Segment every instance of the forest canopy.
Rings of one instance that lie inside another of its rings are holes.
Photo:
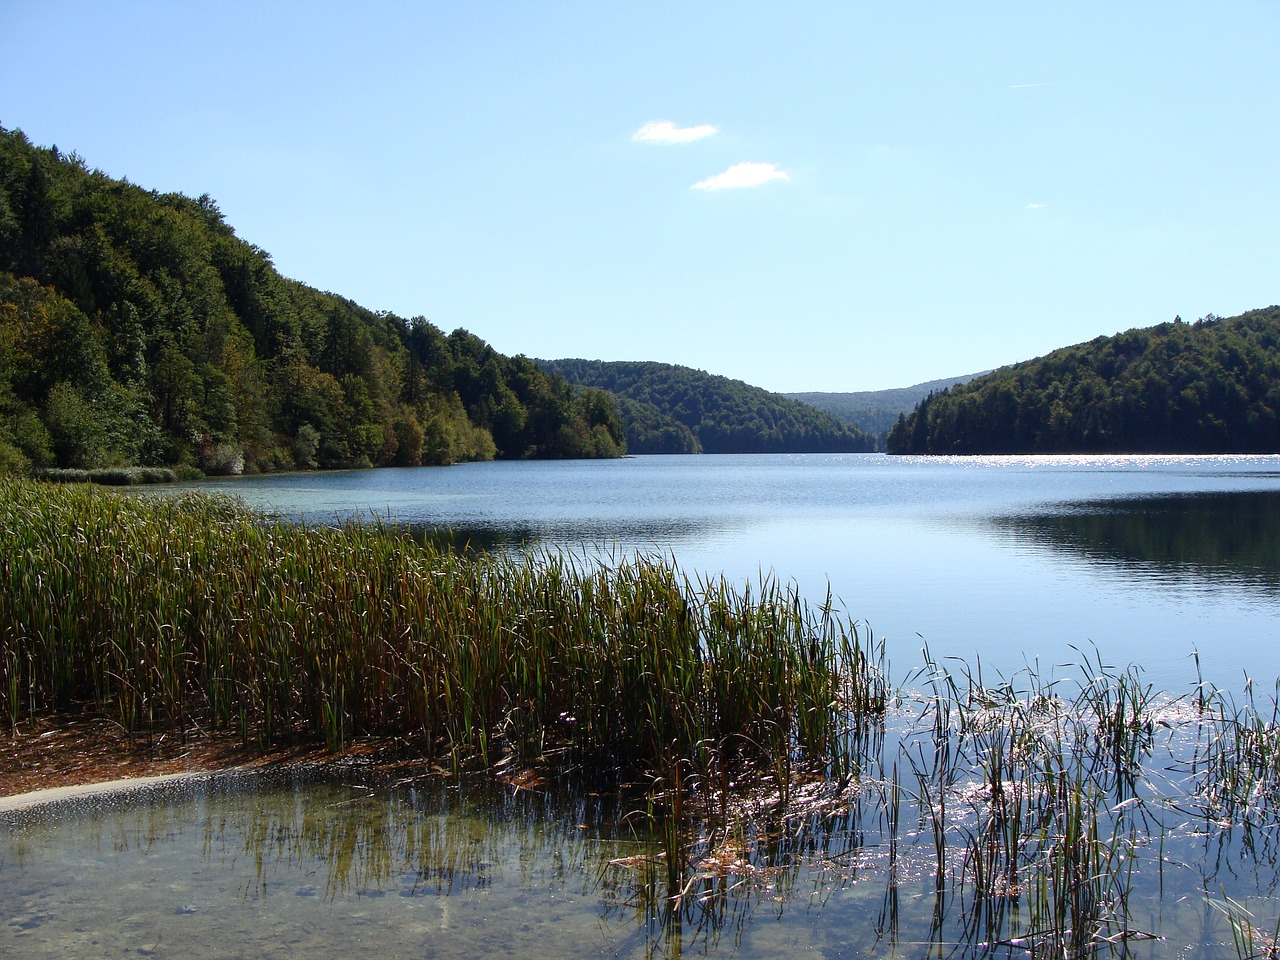
[[[408,319],[370,309],[279,275],[265,251],[237,237],[211,198],[157,193],[90,169],[78,155],[36,147],[19,131],[0,128],[0,472],[26,472],[34,468],[180,464],[211,473],[442,463],[493,458],[613,457],[626,449],[622,425],[611,397],[599,390],[577,389],[523,357],[506,357],[463,329],[447,335],[421,316]]]
[[[806,453],[861,452],[875,449],[875,439],[827,413],[799,401],[733,380],[686,367],[654,362],[610,362],[575,359],[538,361],[544,368],[580,386],[601,388],[618,396],[629,450],[636,453],[675,453],[699,451],[709,453]]]
[[[1035,360],[1010,366],[926,397],[909,416],[901,417],[888,437],[888,452],[903,454],[1060,453],[1280,453],[1280,307],[1272,306],[1227,319],[1208,316],[1191,324],[1178,321],[1128,331],[1059,350]]]

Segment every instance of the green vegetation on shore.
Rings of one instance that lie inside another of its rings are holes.
[[[623,452],[623,432],[610,398],[598,391],[576,390],[523,357],[505,357],[464,329],[446,335],[423,317],[400,319],[280,276],[266,252],[236,236],[211,198],[156,193],[90,169],[77,155],[33,146],[20,131],[0,129],[0,474],[49,467],[190,466],[208,473],[438,463],[495,458],[616,456]]]
[[[1275,306],[1227,319],[1207,317],[1190,325],[1179,321],[1127,332],[1059,350],[1039,359],[1010,366],[924,398],[910,415],[901,417],[888,436],[887,450],[899,454],[1201,453],[1280,453],[1280,308]]]
[[[602,389],[617,397],[630,453],[820,453],[872,451],[877,441],[857,428],[807,404],[738,381],[681,366],[652,362],[615,362],[565,359],[538,362],[543,368],[579,386]]]
[[[552,555],[460,555],[415,541],[399,530],[370,525],[318,530],[269,522],[224,500],[131,498],[98,489],[0,481],[0,571],[0,715],[15,724],[28,716],[84,707],[104,713],[131,731],[186,730],[191,724],[234,731],[248,741],[323,740],[333,747],[364,733],[410,737],[459,761],[494,762],[506,752],[534,761],[547,749],[564,746],[604,767],[639,772],[666,767],[675,757],[705,765],[709,749],[763,760],[798,753],[821,765],[842,766],[839,707],[854,701],[861,712],[883,708],[883,692],[855,633],[828,610],[810,611],[791,589],[766,580],[753,595],[718,581],[691,584],[669,563],[632,558],[602,567]]]

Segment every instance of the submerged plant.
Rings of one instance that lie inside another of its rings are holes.
[[[1225,917],[1231,929],[1233,945],[1239,960],[1280,960],[1280,916],[1269,931],[1258,928],[1254,913],[1244,904],[1226,896],[1222,900],[1208,899],[1209,905]]]

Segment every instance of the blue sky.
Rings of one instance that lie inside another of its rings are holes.
[[[1280,302],[1280,76],[1274,66],[1280,3],[1185,3],[583,2],[287,3],[77,2],[0,0],[0,123],[148,188],[214,197],[238,235],[270,252],[282,273],[372,307],[472,331],[506,354],[679,362],[778,391],[879,389],[991,368],[1133,326],[1241,311]]]

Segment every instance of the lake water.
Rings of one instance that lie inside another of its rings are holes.
[[[1142,665],[1147,680],[1170,692],[1184,693],[1197,679],[1192,654],[1198,652],[1204,678],[1225,689],[1242,690],[1246,676],[1270,692],[1280,672],[1280,456],[990,457],[928,458],[857,455],[759,456],[639,457],[615,461],[484,463],[450,467],[269,476],[207,482],[201,487],[236,494],[256,507],[314,522],[375,516],[424,529],[448,529],[483,546],[511,549],[527,543],[577,551],[649,551],[672,557],[690,574],[719,574],[745,582],[766,573],[794,582],[816,603],[830,590],[865,631],[887,642],[891,664],[903,675],[917,666],[925,643],[935,658],[955,657],[1010,676],[1029,663],[1044,673],[1082,659],[1072,648],[1098,649],[1109,663]]]
[[[572,957],[599,954],[601,946],[637,939],[631,874],[608,864],[651,848],[618,829],[609,801],[577,796],[571,805],[543,794],[503,792],[488,781],[447,786],[435,781],[395,783],[386,776],[349,771],[344,774],[226,774],[50,805],[26,812],[0,812],[0,954],[16,958],[172,956],[191,958],[262,957]],[[597,908],[604,902],[617,914],[603,921]]]
[[[699,845],[699,864],[678,907],[668,901],[659,849],[621,798],[548,785],[519,790],[487,777],[440,778],[417,767],[391,773],[363,770],[232,772],[21,809],[0,802],[0,955],[17,958],[172,957],[188,960],[374,956],[475,960],[482,958],[668,960],[697,956],[751,960],[892,957],[1016,958],[1026,956],[1025,933],[1048,929],[1032,920],[1032,876],[1052,871],[1055,825],[1042,845],[1030,831],[1018,865],[1028,890],[977,897],[970,857],[985,795],[958,787],[949,806],[947,880],[939,888],[928,814],[916,811],[908,778],[901,831],[886,832],[889,808],[881,780],[810,815],[772,817],[760,828],[742,822]],[[1240,957],[1224,907],[1251,911],[1265,937],[1275,926],[1277,875],[1274,817],[1234,832],[1160,802],[1166,770],[1186,768],[1160,748],[1150,764],[1160,785],[1151,788],[1128,822],[1143,824],[1135,839],[1126,827],[1104,830],[1104,857],[1125,889],[1123,914],[1100,902],[1098,933],[1086,949],[1068,953],[1043,947],[1040,956],[1224,960]]]
[[[887,740],[872,737],[853,788],[799,783],[807,807],[764,806],[700,833],[687,897],[671,908],[642,802],[580,785],[437,776],[424,761],[381,773],[353,763],[338,770],[215,775],[128,792],[30,807],[0,798],[0,957],[195,957],[339,956],[680,958],[1023,957],[1036,877],[1051,874],[1066,848],[1046,794],[1023,800],[1018,882],[974,895],[974,864],[996,847],[976,840],[998,794],[981,773],[931,774],[939,749],[924,699],[907,697],[890,711]],[[503,551],[535,546],[594,556],[631,550],[671,555],[688,573],[751,580],[771,571],[821,603],[829,588],[866,630],[886,639],[897,680],[921,664],[920,647],[1007,675],[1036,662],[1042,678],[1058,664],[1079,664],[1093,644],[1113,664],[1141,663],[1146,681],[1179,694],[1194,682],[1193,649],[1208,680],[1242,692],[1247,674],[1265,689],[1280,672],[1280,457],[1003,458],[925,459],[863,456],[648,457],[608,462],[517,463],[246,478],[200,484],[288,517],[319,523],[376,516]],[[1030,695],[1001,719],[984,715],[966,751],[1003,730],[1037,731],[1019,744],[1048,743],[1050,760],[1009,752],[1008,791],[1055,783],[1051,758],[1071,751],[1102,795],[1101,849],[1123,884],[1124,916],[1105,922],[1082,956],[1228,959],[1242,955],[1226,910],[1250,909],[1264,937],[1277,927],[1280,780],[1265,762],[1239,784],[1206,762],[1219,738],[1201,734],[1189,707],[1153,707],[1140,776],[1130,778],[1089,736],[1051,734],[1062,715]],[[1275,739],[1265,706],[1254,735],[1263,747]],[[939,836],[947,853],[945,883],[935,850]],[[945,814],[929,791],[947,783]]]

